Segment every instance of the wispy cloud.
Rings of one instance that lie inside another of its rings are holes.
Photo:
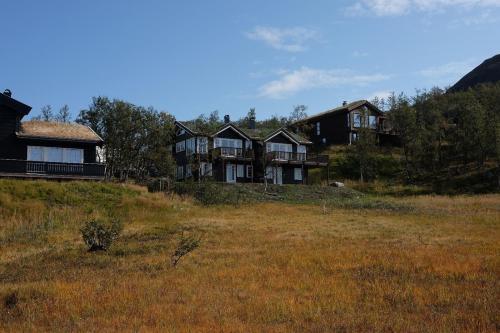
[[[452,84],[457,80],[472,70],[476,66],[478,65],[476,61],[472,60],[467,60],[463,61],[457,61],[451,62],[444,64],[423,69],[417,72],[416,74],[424,78],[428,83],[432,83],[434,85],[444,85],[446,86]]]
[[[250,39],[260,41],[275,49],[290,52],[301,52],[307,50],[307,43],[314,40],[318,40],[319,36],[318,31],[302,27],[287,28],[283,29],[274,27],[258,26],[251,31],[246,33],[246,36]]]
[[[372,74],[366,75],[354,73],[349,70],[332,70],[316,69],[305,67],[292,71],[282,72],[279,78],[265,84],[259,88],[259,96],[264,98],[279,99],[295,94],[299,92],[316,88],[344,86],[361,86],[380,81],[387,80],[390,76],[381,74]]]
[[[431,12],[442,11],[448,8],[463,8],[468,9],[475,8],[500,7],[500,0],[361,0],[354,3],[354,4],[346,8],[346,13],[349,15],[360,15],[372,13],[378,16],[398,16],[407,14],[413,12]]]
[[[474,61],[470,60],[460,61],[451,62],[441,65],[424,69],[417,72],[421,76],[432,79],[437,79],[446,78],[464,75],[468,72],[474,68]]]

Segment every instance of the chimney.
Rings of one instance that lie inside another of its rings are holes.
[[[248,128],[251,129],[255,129],[256,127],[256,121],[255,116],[251,116],[250,118],[249,116],[248,123]]]
[[[343,104],[341,105],[345,106],[349,103],[347,101],[343,101]]]
[[[13,96],[12,95],[12,94],[11,90],[7,89],[4,89],[6,90],[2,93],[5,95],[9,97]]]
[[[225,115],[224,118],[224,122],[225,124],[230,123],[230,116],[229,115]]]

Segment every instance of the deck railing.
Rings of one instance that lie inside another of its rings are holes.
[[[37,161],[32,161],[8,159],[0,159],[0,173],[28,174],[53,175],[75,176],[94,177],[104,177],[105,171],[105,165],[98,163],[61,163]]]
[[[328,163],[328,159],[329,159],[328,155],[321,155],[313,153],[298,153],[294,152],[276,151],[266,153],[269,159],[274,161],[295,162],[305,162],[324,163]]]
[[[215,157],[237,158],[253,158],[253,151],[251,150],[239,148],[227,147],[219,147],[213,149],[212,154]]]

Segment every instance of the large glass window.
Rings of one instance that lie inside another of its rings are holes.
[[[244,165],[237,165],[237,176],[238,178],[242,178],[245,177],[244,170]]]
[[[278,151],[285,152],[292,152],[292,144],[277,143],[269,142],[268,142],[266,146],[267,148],[267,152],[274,152]]]
[[[242,140],[238,139],[217,138],[216,138],[215,137],[214,144],[214,148],[222,147],[233,148],[242,148]]]
[[[84,163],[83,153],[83,149],[69,148],[52,147],[32,146],[28,146],[27,151],[27,160],[32,161],[38,161],[60,163]]]
[[[361,114],[359,113],[354,113],[353,116],[353,126],[356,128],[360,128],[361,126]]]
[[[195,138],[191,138],[186,140],[186,154],[193,154],[195,151]]]
[[[208,138],[206,137],[199,137],[198,140],[198,153],[204,154],[208,153]]]
[[[376,129],[377,125],[376,116],[369,116],[369,127],[372,129]]]
[[[298,181],[302,181],[302,169],[300,168],[294,168],[294,180]]]
[[[176,143],[176,153],[178,153],[184,151],[185,151],[185,141],[181,141]]]

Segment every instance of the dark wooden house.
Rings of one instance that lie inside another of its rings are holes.
[[[177,180],[190,180],[211,179],[218,182],[235,183],[248,183],[268,181],[277,184],[307,184],[308,170],[313,167],[325,167],[328,162],[328,156],[319,156],[307,153],[311,142],[284,128],[265,135],[258,131],[250,123],[249,128],[243,129],[230,121],[226,115],[227,122],[214,133],[202,133],[193,129],[181,122],[176,122],[176,143],[173,149],[173,155],[177,165]]]
[[[293,123],[290,127],[295,131],[300,131],[306,134],[312,141],[316,147],[320,148],[324,146],[335,144],[345,144],[349,145],[354,143],[358,138],[360,128],[368,128],[374,131],[377,135],[377,139],[380,144],[395,143],[396,136],[383,112],[374,105],[366,100],[361,100],[356,102],[348,103],[344,102],[342,106],[317,114]]]
[[[103,140],[89,127],[74,123],[50,122],[33,120],[22,122],[22,118],[30,113],[31,107],[12,98],[10,91],[6,90],[4,93],[0,93],[0,176],[34,178],[100,179],[104,177],[105,165],[97,162],[97,147],[102,147]]]

